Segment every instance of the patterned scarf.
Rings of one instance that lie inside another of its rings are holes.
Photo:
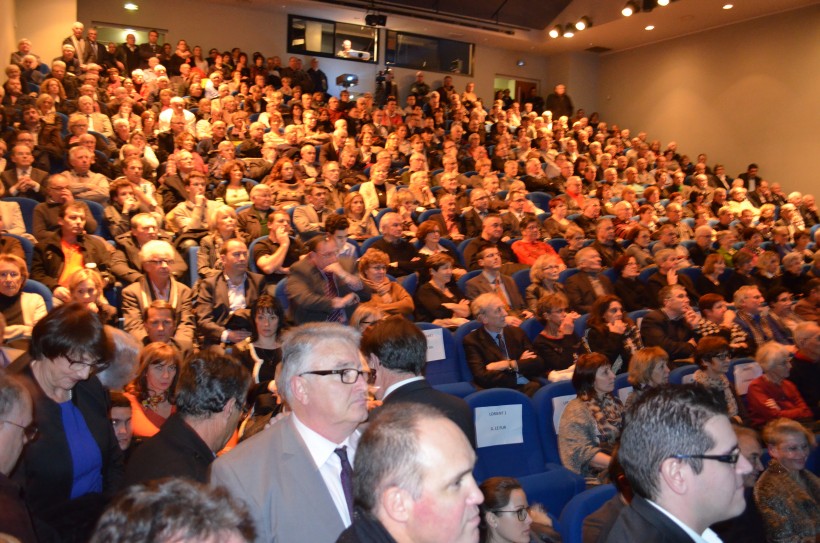
[[[706,371],[699,370],[694,373],[694,381],[697,383],[714,390],[719,393],[722,392],[725,398],[729,418],[738,416],[739,412],[737,403],[731,389],[732,386],[725,375],[720,375],[716,378],[709,377]]]
[[[586,403],[597,424],[601,450],[607,454],[611,454],[614,446],[618,439],[622,428],[623,420],[623,405],[620,400],[610,393],[605,394],[600,399],[595,392],[591,392],[587,397],[581,398]]]
[[[768,320],[761,315],[753,316],[743,311],[737,311],[737,317],[739,318],[745,323],[751,332],[756,345],[761,346],[765,343],[774,339],[774,335],[769,323]]]

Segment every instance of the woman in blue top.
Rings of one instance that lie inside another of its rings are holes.
[[[106,367],[110,358],[110,346],[102,322],[81,304],[71,303],[55,309],[34,326],[30,350],[31,360],[21,365],[19,369],[34,400],[34,420],[40,431],[39,438],[28,445],[13,476],[23,487],[28,506],[40,525],[55,530],[56,540],[70,542],[87,540],[110,495],[118,489],[123,474],[123,457],[108,417],[108,394],[94,374]]]

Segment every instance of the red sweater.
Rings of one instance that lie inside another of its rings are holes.
[[[769,421],[780,417],[784,417],[792,419],[811,418],[813,414],[800,395],[795,385],[788,380],[784,380],[780,385],[776,385],[763,375],[759,377],[750,383],[747,395],[748,406],[752,425],[756,427],[761,427]],[[770,399],[774,400],[780,410],[768,407],[765,402]]]

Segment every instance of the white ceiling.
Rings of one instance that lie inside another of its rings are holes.
[[[555,23],[569,23],[586,14],[593,20],[593,26],[571,38],[552,39],[547,34],[549,27],[541,31],[515,31],[514,35],[425,20],[401,15],[388,14],[387,28],[391,29],[465,41],[508,50],[541,54],[553,54],[583,51],[591,47],[603,47],[616,52],[663,41],[782,12],[817,4],[818,0],[676,0],[666,7],[658,7],[648,13],[638,13],[630,17],[623,17],[620,12],[627,0],[575,0],[556,18]],[[365,10],[333,5],[307,0],[208,0],[214,2],[303,15],[356,24],[364,24]],[[721,8],[727,2],[735,6],[727,11]],[[464,0],[465,11],[469,14],[470,1]],[[646,25],[654,25],[654,30],[645,30]]]

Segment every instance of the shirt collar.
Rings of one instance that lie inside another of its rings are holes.
[[[325,438],[307,426],[299,420],[295,413],[291,413],[295,429],[303,440],[312,458],[317,469],[324,465],[335,453],[334,451],[338,448],[344,446],[348,446],[348,457],[351,464],[354,465],[354,458],[360,435],[359,429],[355,431],[343,441],[337,444]]]

